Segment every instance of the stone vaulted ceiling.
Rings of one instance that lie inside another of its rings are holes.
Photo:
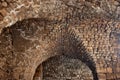
[[[10,79],[15,80],[32,80],[35,73],[36,68],[43,62],[49,58],[56,55],[61,54],[66,56],[80,59],[83,62],[91,69],[95,79],[96,75],[100,80],[113,79],[115,80],[120,79],[120,38],[119,40],[120,34],[120,1],[118,0],[0,0],[0,56],[0,80],[6,80]]]

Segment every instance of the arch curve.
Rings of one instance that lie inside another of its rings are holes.
[[[94,79],[94,80],[98,80],[96,69],[96,67],[93,59],[86,50],[86,49],[79,38],[79,36],[77,36],[71,28],[72,27],[61,25],[63,26],[58,26],[62,23],[57,23],[53,21],[44,19],[36,18],[38,19],[32,18],[33,19],[29,19],[17,22],[17,23],[7,28],[3,29],[2,36],[5,36],[5,39],[8,40],[10,47],[10,52],[7,52],[15,56],[12,56],[11,61],[14,61],[16,63],[11,66],[15,66],[15,69],[21,69],[22,75],[21,73],[17,73],[21,75],[18,76],[24,76],[25,80],[28,76],[33,76],[34,72],[38,65],[49,58],[49,57],[57,55],[63,55],[72,58],[81,60],[84,63],[89,67],[92,72]],[[30,68],[32,72],[30,75],[29,70]],[[14,76],[15,74],[14,72],[14,75],[11,71],[11,75]],[[11,65],[11,62],[7,63],[10,65]],[[1,40],[2,38],[2,37],[0,38]],[[25,72],[22,72],[23,71]]]
[[[81,61],[89,67],[89,68],[92,72],[93,78],[94,80],[98,80],[98,74],[97,76],[96,66],[94,61],[92,57],[87,51],[82,42],[79,38],[79,36],[76,36],[73,30],[69,28],[62,27],[61,30],[62,30],[61,33],[61,37],[59,41],[57,46],[59,47],[58,52],[57,56],[58,54],[59,56],[62,55],[68,57],[66,58],[77,59]]]

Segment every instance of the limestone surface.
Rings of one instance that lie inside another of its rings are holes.
[[[45,62],[50,58],[57,55],[63,55],[71,58],[78,59],[86,65],[80,69],[85,70],[84,74],[86,74],[86,71],[87,70],[91,71],[88,73],[93,76],[93,79],[96,79],[96,77],[100,80],[120,80],[120,21],[120,0],[0,0],[0,80],[33,80],[36,73],[36,69],[39,68],[38,66]],[[47,66],[42,65],[43,68]],[[41,74],[45,72],[43,70]],[[49,65],[49,63],[45,65]],[[59,62],[60,58],[58,61]]]

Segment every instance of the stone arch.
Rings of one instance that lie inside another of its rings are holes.
[[[96,70],[96,66],[93,59],[90,54],[86,51],[86,49],[83,44],[81,40],[80,41],[79,36],[76,36],[74,32],[75,31],[71,29],[66,27],[67,28],[64,27],[60,30],[62,30],[61,35],[60,41],[59,42],[57,46],[59,46],[58,55],[62,55],[67,57],[68,58],[77,59],[81,61],[87,65],[92,72],[93,78],[94,80],[98,80],[98,78]]]
[[[84,80],[93,80],[93,76],[91,70],[87,67],[89,66],[87,66],[79,60],[77,59],[70,58],[63,55],[57,55],[55,56],[50,58],[45,61],[37,67],[36,72],[34,76],[34,79],[32,80],[58,80],[62,79],[65,80],[63,79],[67,80],[65,79],[79,80],[83,79]]]
[[[12,79],[16,78],[25,79],[29,78],[29,80],[31,80],[34,74],[35,70],[39,64],[46,60],[50,57],[57,55],[63,55],[72,58],[81,60],[84,63],[91,69],[94,79],[94,80],[98,80],[97,75],[96,69],[94,61],[87,51],[79,38],[80,37],[75,35],[73,28],[72,30],[71,27],[67,26],[57,26],[62,23],[60,23],[49,20],[42,18],[33,18],[21,21],[20,21],[13,25],[7,28],[4,28],[1,35],[5,36],[6,39],[9,43],[10,48],[10,52],[6,52],[9,53],[12,55],[11,61],[13,61],[16,62],[12,64],[12,66],[13,67],[14,67],[13,71],[17,70],[18,71],[19,71],[17,78],[15,75],[16,75],[15,72],[11,72],[12,77],[13,75]],[[11,63],[10,61],[7,66],[11,65]],[[54,36],[55,35],[57,36]],[[22,70],[19,70],[20,69]]]
[[[3,67],[3,70],[12,69],[9,73],[6,73],[7,77],[8,78],[5,78],[3,75],[3,79],[18,79],[32,80],[33,74],[34,76],[34,71],[37,65],[38,64],[42,62],[48,58],[54,55],[56,55],[56,53],[53,54],[52,51],[54,51],[53,48],[57,46],[54,45],[56,44],[54,39],[57,35],[57,33],[55,32],[53,32],[53,30],[55,31],[57,30],[52,28],[56,27],[56,24],[54,25],[51,20],[51,22],[49,22],[49,20],[37,18],[30,18],[32,19],[27,19],[20,21],[19,21],[11,26],[3,29],[0,37],[1,44],[0,47],[2,47],[3,52],[6,53],[6,56],[3,57],[1,58],[4,59],[6,57],[7,61],[8,60],[10,61],[3,62],[6,64],[2,65],[7,67]],[[6,48],[10,50],[5,50]],[[53,36],[56,35],[55,37]],[[4,45],[4,49],[3,47]],[[17,71],[17,75],[16,73]]]
[[[0,32],[5,27],[9,27],[7,26],[12,25],[17,21],[22,20],[27,18],[40,17],[48,18],[54,20],[52,19],[63,20],[67,16],[66,13],[68,14],[69,13],[71,14],[73,11],[73,14],[69,16],[68,15],[68,19],[73,18],[76,20],[77,23],[79,20],[77,19],[79,16],[80,20],[80,22],[82,22],[81,20],[85,20],[85,22],[86,24],[89,19],[91,24],[92,21],[94,25],[95,24],[100,21],[102,20],[102,22],[99,23],[101,24],[105,22],[108,22],[104,24],[108,24],[112,22],[116,24],[116,23],[120,24],[115,20],[114,20],[116,16],[112,16],[106,13],[106,10],[108,11],[108,9],[106,9],[103,11],[106,5],[101,6],[96,6],[97,3],[98,5],[98,1],[95,1],[95,6],[93,1],[89,3],[89,0],[87,4],[85,3],[88,1],[78,2],[77,6],[76,3],[71,5],[67,4],[69,6],[65,8],[65,5],[60,3],[61,4],[56,5],[56,2],[53,1],[57,1],[59,3],[60,0],[51,0],[50,1],[50,5],[46,4],[48,2],[45,2],[50,0],[29,0],[28,1],[24,0],[19,2],[14,0],[15,1],[10,0],[12,1],[9,2],[6,2],[0,6],[4,6],[4,8],[0,9]],[[4,53],[8,53],[9,51],[11,56],[12,54],[10,50],[6,51],[4,48],[9,45],[2,46],[4,45],[4,44],[0,42],[0,47],[3,47],[3,48],[0,49],[2,51],[0,52],[4,51]],[[114,54],[114,50],[111,49],[113,48],[115,47],[113,46],[112,45],[110,50],[108,47],[106,50],[109,54],[110,51],[110,56],[112,51]],[[8,58],[5,57],[3,60],[3,57],[1,62],[3,66],[5,62],[6,65],[8,65],[10,64],[6,64],[5,60],[9,58],[7,57]],[[81,6],[78,5],[82,3],[83,3],[82,6],[86,6],[89,8],[87,9],[85,8],[84,10],[82,7],[82,13],[81,11]],[[2,73],[5,72],[6,74],[5,70],[10,69],[8,68],[6,69],[0,69],[4,72],[0,72]],[[44,2],[41,3],[43,4],[38,4],[40,3],[35,1],[46,1]],[[110,2],[111,7],[113,4],[114,6],[114,1]],[[103,66],[100,70],[100,73],[104,68]],[[108,3],[109,5],[109,1],[105,1],[105,4]],[[113,30],[116,27],[109,27]],[[6,66],[4,66],[0,68],[5,68]],[[70,3],[65,1],[65,2],[62,3]],[[103,64],[106,66],[104,63],[105,62],[100,63]],[[77,0],[69,0],[72,1],[76,1]],[[73,9],[71,10],[68,9],[69,8],[71,9],[73,7]],[[91,20],[92,17],[95,20]],[[95,31],[94,34],[96,34],[97,31]],[[3,56],[5,56],[7,54],[3,55],[3,52],[2,55]],[[3,1],[7,1],[9,0],[2,0]],[[119,32],[120,31],[116,31],[115,29],[115,32]],[[16,3],[10,3],[13,2],[16,1],[15,2]],[[103,59],[103,60],[105,59],[103,55]],[[104,47],[101,48],[104,50]],[[12,69],[12,66],[9,68]],[[71,22],[73,21],[75,20],[71,20]],[[7,31],[9,32],[9,28]],[[108,45],[110,44],[106,44],[104,45]],[[109,32],[109,29],[105,29],[108,30]],[[8,42],[8,44],[10,40],[11,41],[10,39]],[[100,58],[95,57],[98,59]],[[0,0],[0,4],[1,4],[1,2]],[[104,1],[102,2],[103,4],[104,2]],[[72,6],[72,5],[76,5],[74,6]],[[53,10],[54,8],[55,10],[55,11]],[[105,36],[107,34],[106,32]],[[4,41],[5,40],[1,41],[4,42]],[[7,3],[7,7],[6,4],[6,3]],[[115,5],[117,6],[116,3]],[[44,5],[45,7],[42,6]],[[52,6],[55,5],[57,6]],[[46,7],[48,6],[49,8]],[[119,12],[118,10],[117,13]],[[73,17],[78,17],[76,18]],[[111,25],[114,26],[116,25]],[[11,37],[6,37],[9,38]],[[98,73],[99,75],[99,70]],[[104,72],[107,73],[109,72]],[[101,1],[99,2],[101,3]],[[81,13],[79,13],[80,11]],[[119,17],[118,15],[117,17]],[[109,19],[110,17],[110,21]],[[1,39],[1,35],[0,37]],[[4,39],[6,39],[5,37]],[[97,55],[99,56],[99,54]],[[102,56],[100,56],[101,58]],[[60,6],[62,7],[59,7]],[[116,8],[115,9],[116,11]],[[96,12],[93,12],[94,11]],[[94,14],[91,14],[92,13]],[[101,14],[102,13],[104,14]],[[102,15],[99,15],[100,14]],[[37,15],[39,16],[36,16]],[[119,28],[119,25],[118,26]],[[8,50],[8,47],[7,48]],[[98,51],[99,53],[99,50]],[[100,54],[101,55],[101,52]],[[10,66],[7,66],[8,67]],[[111,68],[110,69],[111,71]]]

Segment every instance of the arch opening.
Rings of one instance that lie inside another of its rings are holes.
[[[77,37],[73,30],[66,28],[65,27],[63,31],[62,29],[62,33],[61,37],[62,36],[59,44],[57,45],[60,47],[58,51],[58,53],[62,56],[56,57],[58,58],[53,58],[53,61],[51,58],[51,60],[48,59],[47,61],[42,63],[43,64],[42,68],[43,66],[42,73],[42,77],[43,79],[41,80],[51,80],[51,79],[46,79],[47,78],[52,78],[52,79],[53,80],[60,80],[62,77],[62,80],[98,80],[98,78],[96,70],[96,66],[92,57],[86,50],[86,49],[83,44],[81,40],[80,40],[78,35]],[[84,71],[83,74],[74,74],[74,76],[76,75],[80,76],[76,79],[73,79],[77,77],[70,77],[72,76],[67,74],[70,74],[72,72],[73,75],[75,67],[75,65],[78,65],[78,67],[84,66],[85,67],[80,70],[76,71],[75,72],[83,71],[82,70]],[[70,72],[65,71],[67,70],[70,71],[65,67],[67,66],[69,66],[69,68],[71,68],[71,70],[74,70]],[[89,77],[85,77],[86,79],[83,78],[83,77],[79,77],[82,75],[84,76],[86,75],[90,75],[90,79]],[[76,61],[68,65],[69,61],[73,61],[71,60]],[[60,71],[58,68],[60,65],[60,64],[60,62],[62,66]],[[68,58],[68,62],[66,61]],[[57,65],[58,63],[59,63],[59,65]],[[82,65],[79,64],[83,63],[82,64]],[[78,63],[77,61],[78,59]],[[48,61],[52,61],[50,62]],[[57,60],[58,62],[56,62]],[[70,66],[72,66],[72,68],[71,67]],[[82,63],[79,63],[80,62]],[[74,64],[75,63],[77,64]],[[61,76],[62,75],[64,76]],[[65,66],[64,65],[65,64]]]
[[[41,64],[37,67],[36,72],[34,76],[33,80],[93,80],[93,76],[91,71],[87,65],[82,62],[78,59],[74,59],[69,57],[67,57],[63,55],[58,55],[60,56],[55,56],[50,58]]]

